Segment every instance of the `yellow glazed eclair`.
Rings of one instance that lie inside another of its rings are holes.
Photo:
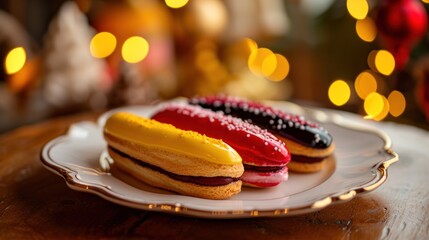
[[[177,192],[181,194],[210,199],[225,199],[240,192],[242,183],[240,177],[244,171],[241,158],[237,152],[223,141],[207,137],[192,131],[186,131],[176,128],[172,125],[166,124],[129,113],[119,112],[109,117],[104,127],[104,137],[108,144],[108,151],[117,168],[146,183],[153,186]]]

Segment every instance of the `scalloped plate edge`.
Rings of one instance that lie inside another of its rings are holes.
[[[391,149],[391,141],[388,135],[379,129],[363,124],[356,125],[356,122],[342,117],[337,113],[332,112],[327,114],[323,111],[312,109],[305,109],[301,107],[306,113],[310,113],[315,119],[321,122],[330,122],[346,128],[373,133],[382,139],[385,144],[383,151],[392,157],[380,163],[377,169],[379,173],[376,178],[368,184],[349,191],[322,198],[309,205],[295,208],[281,208],[270,210],[243,210],[221,211],[206,211],[187,207],[183,207],[180,203],[172,204],[141,203],[137,203],[118,197],[112,196],[110,192],[99,186],[87,184],[80,181],[76,178],[77,172],[55,163],[49,156],[49,151],[57,142],[67,138],[67,135],[56,138],[50,141],[43,146],[40,157],[43,164],[47,169],[64,178],[68,186],[72,189],[79,191],[92,193],[117,204],[143,210],[163,212],[191,216],[207,218],[238,218],[261,217],[277,217],[297,215],[317,211],[330,205],[348,201],[352,199],[359,194],[366,193],[374,190],[383,184],[386,180],[388,176],[388,167],[393,163],[399,160],[398,154]]]

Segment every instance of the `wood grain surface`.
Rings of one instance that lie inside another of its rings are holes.
[[[42,166],[39,155],[44,144],[51,139],[64,133],[71,123],[83,120],[94,120],[98,114],[91,113],[56,119],[17,129],[0,136],[0,239],[75,239],[120,238],[169,239],[325,239],[429,239],[429,157],[411,152],[400,153],[400,161],[390,168],[388,181],[374,192],[358,196],[350,201],[328,207],[318,212],[299,216],[276,218],[259,218],[218,220],[193,218],[139,210],[117,205],[92,194],[79,192],[69,189],[62,178],[48,171]]]

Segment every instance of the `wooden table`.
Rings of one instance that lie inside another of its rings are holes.
[[[297,216],[278,218],[261,218],[218,220],[193,218],[138,210],[117,205],[92,194],[79,192],[69,189],[62,178],[43,168],[39,157],[42,146],[51,139],[64,133],[71,123],[84,120],[93,120],[98,115],[91,113],[56,119],[17,129],[0,136],[0,239],[60,238],[80,239],[138,237],[153,239],[286,239],[429,239],[429,159],[425,149],[417,144],[429,144],[428,133],[421,130],[393,124],[387,126],[394,143],[394,150],[400,154],[400,161],[391,166],[387,182],[375,191],[364,195],[360,195],[348,202],[330,206],[318,212]],[[404,138],[407,143],[395,147],[395,138]]]

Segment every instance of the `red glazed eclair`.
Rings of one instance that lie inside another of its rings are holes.
[[[207,109],[196,106],[181,104],[171,104],[157,112],[152,118],[158,121],[171,124],[180,129],[196,131],[209,137],[220,139],[236,150],[242,158],[245,171],[241,179],[244,185],[263,188],[275,186],[287,180],[288,173],[286,166],[290,160],[290,155],[282,142],[269,132],[251,124],[245,122],[240,119],[225,115],[220,112],[216,113]]]
[[[197,105],[215,111],[221,111],[229,115],[240,118],[267,130],[274,134],[285,143],[292,156],[291,161],[288,166],[291,171],[304,172],[315,172],[322,169],[327,159],[334,151],[334,146],[332,137],[327,130],[315,123],[307,121],[301,116],[290,114],[259,103],[245,100],[236,97],[222,96],[213,96],[209,97],[196,97],[189,100],[189,104]]]
[[[211,199],[226,199],[241,191],[242,182],[240,178],[244,170],[241,158],[235,150],[220,140],[211,138],[192,131],[184,131],[173,126],[128,113],[116,113],[107,119],[104,128],[104,137],[108,144],[108,151],[118,169],[150,185],[161,188],[192,196]]]

